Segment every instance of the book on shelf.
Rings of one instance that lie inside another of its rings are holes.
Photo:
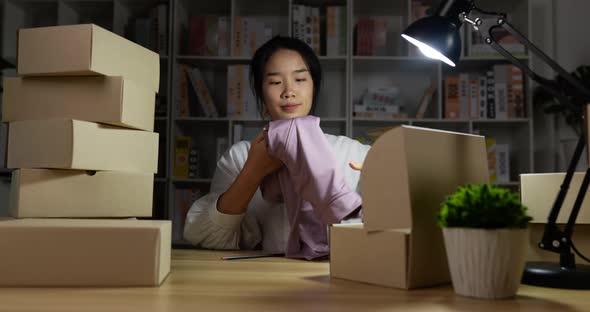
[[[202,15],[194,15],[189,17],[188,34],[188,49],[187,53],[191,55],[206,56],[228,56],[229,52],[230,32],[229,33],[230,23],[230,16]]]
[[[196,67],[192,67],[194,68],[187,69],[187,74],[189,75],[189,79],[197,96],[199,105],[205,113],[205,117],[218,117],[219,115],[217,109],[210,91],[204,78],[201,71]]]
[[[445,90],[444,113],[445,119],[460,119],[460,104],[459,77],[454,75],[451,76],[447,76],[444,82]]]
[[[425,115],[427,109],[430,104],[435,93],[437,88],[437,82],[433,79],[430,86],[426,89],[423,95],[420,100],[416,115],[416,119],[423,119]]]
[[[264,43],[272,38],[274,32],[272,26],[272,25],[266,23],[257,17],[243,16],[235,16],[233,20],[233,39],[231,47],[231,55],[241,57],[252,57],[255,51]]]
[[[402,43],[399,39],[403,28],[403,22],[404,18],[401,16],[359,16],[355,27],[356,31],[355,40],[355,55],[364,56],[378,56],[401,55],[401,49]]]
[[[490,183],[506,183],[510,182],[510,166],[509,145],[497,143],[496,139],[491,137],[486,137],[486,144],[488,160],[489,177]]]
[[[250,86],[249,79],[250,65],[228,65],[227,72],[227,116],[230,118],[247,118],[254,119],[259,118],[260,114],[255,97]]]
[[[174,151],[174,176],[177,178],[189,178],[189,152],[191,148],[191,136],[178,136],[175,138]]]
[[[201,154],[200,154],[198,149],[194,148],[191,148],[188,155],[188,175],[189,179],[196,179],[200,177],[201,175],[199,169],[201,162]]]
[[[131,23],[127,26],[126,37],[138,44],[156,52],[161,55],[167,55],[168,43],[168,4],[164,3],[159,3],[151,8],[148,13],[147,16],[134,18]]]
[[[326,36],[325,34],[326,41],[326,56],[342,56],[346,55],[346,34],[347,30],[346,7],[344,6],[326,6]],[[292,29],[296,29],[295,21]],[[320,42],[322,39],[320,33]]]
[[[300,4],[293,4],[291,8],[292,13],[291,26],[293,29],[293,37],[294,37],[308,44],[318,56],[321,54],[321,40],[323,40],[321,33],[320,21],[321,19],[320,12],[320,8],[316,6],[311,6]],[[334,31],[335,22],[337,17],[333,15],[334,11],[329,6],[326,18],[326,24],[329,30],[327,31]]]
[[[466,39],[466,55],[472,57],[497,57],[501,55],[495,50],[489,44],[485,43],[484,39],[480,32],[475,30],[471,27],[467,27],[466,30],[468,34]],[[494,28],[492,35],[496,42],[506,50],[515,56],[525,56],[526,54],[525,48],[523,44],[507,30],[502,28]]]
[[[496,64],[484,73],[474,72],[466,72],[455,75],[450,75],[445,78],[444,115],[446,119],[469,119],[473,120],[486,119],[506,120],[526,117],[524,82],[523,72],[516,66],[511,64]]]
[[[354,112],[362,113],[367,112],[388,113],[398,114],[402,113],[405,109],[400,96],[399,88],[394,86],[386,86],[382,87],[378,87],[368,88],[363,95],[360,103],[354,105]]]
[[[486,118],[491,119],[495,119],[496,117],[496,108],[495,91],[494,93],[495,87],[494,74],[493,70],[490,70],[486,71],[487,90],[486,92],[487,96],[486,111]]]
[[[179,74],[180,74],[178,88],[179,88],[177,104],[177,111],[178,117],[198,116],[214,118],[220,116],[211,92],[205,80],[201,71],[196,67],[191,67],[181,63]]]
[[[217,137],[216,140],[216,160],[219,160],[229,148],[229,142],[227,137]]]

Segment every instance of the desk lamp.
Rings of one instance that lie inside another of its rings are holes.
[[[440,60],[453,67],[459,60],[461,49],[461,41],[459,30],[463,23],[467,23],[482,35],[485,43],[489,45],[557,98],[562,105],[572,105],[567,98],[573,94],[585,96],[590,104],[590,91],[578,79],[567,72],[526,38],[509,23],[506,14],[484,11],[477,7],[474,0],[443,0],[433,15],[415,21],[404,30],[401,36],[418,47],[425,56]],[[590,265],[576,265],[574,255],[571,250],[572,248],[579,257],[589,262],[575,247],[571,239],[576,219],[590,181],[590,168],[587,170],[567,223],[563,230],[557,226],[556,220],[568,190],[572,177],[585,145],[588,131],[586,129],[587,125],[583,125],[584,132],[580,137],[559,192],[549,215],[542,239],[537,246],[543,249],[560,254],[560,263],[542,262],[527,262],[522,282],[526,284],[548,287],[578,289],[590,289]],[[504,28],[521,42],[527,49],[535,54],[566,80],[569,85],[565,88],[560,87],[555,83],[536,74],[529,67],[506,50],[494,39],[494,29]]]

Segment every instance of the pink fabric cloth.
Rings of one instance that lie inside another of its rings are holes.
[[[286,256],[293,258],[317,259],[329,255],[327,225],[337,223],[358,210],[361,205],[361,199],[359,194],[349,188],[341,172],[332,149],[319,125],[320,119],[314,116],[305,116],[291,119],[271,121],[265,134],[270,155],[279,159],[286,165],[276,172],[266,177],[261,187],[262,193],[264,198],[271,201],[285,203],[288,217],[291,227],[287,244]]]

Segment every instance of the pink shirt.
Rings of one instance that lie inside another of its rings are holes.
[[[338,165],[334,152],[319,125],[320,119],[314,116],[305,116],[291,119],[271,121],[268,130],[265,134],[270,154],[283,162],[285,166],[265,179],[261,188],[263,196],[266,200],[277,202],[285,202],[287,209],[287,215],[291,228],[287,242],[286,257],[313,259],[327,256],[329,252],[327,229],[328,224],[339,223],[349,215],[358,213],[361,205],[361,199],[359,194],[350,189],[346,183]]]

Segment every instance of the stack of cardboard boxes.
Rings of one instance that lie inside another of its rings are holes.
[[[73,25],[19,30],[18,38],[18,77],[4,79],[3,121],[9,123],[7,167],[14,168],[11,193],[10,213],[13,218],[0,221],[0,285],[21,286],[114,286],[159,285],[168,274],[170,267],[171,221],[160,221],[129,219],[135,217],[151,217],[152,211],[153,178],[157,170],[158,148],[158,134],[153,132],[155,98],[159,85],[159,55],[94,25]]]
[[[374,143],[365,160],[360,181],[363,204],[363,224],[337,224],[330,227],[331,277],[346,279],[385,286],[408,289],[431,286],[451,282],[441,229],[437,225],[436,216],[445,197],[456,191],[457,187],[469,183],[488,183],[487,154],[484,136],[480,136],[408,126],[400,126],[385,133]]]

